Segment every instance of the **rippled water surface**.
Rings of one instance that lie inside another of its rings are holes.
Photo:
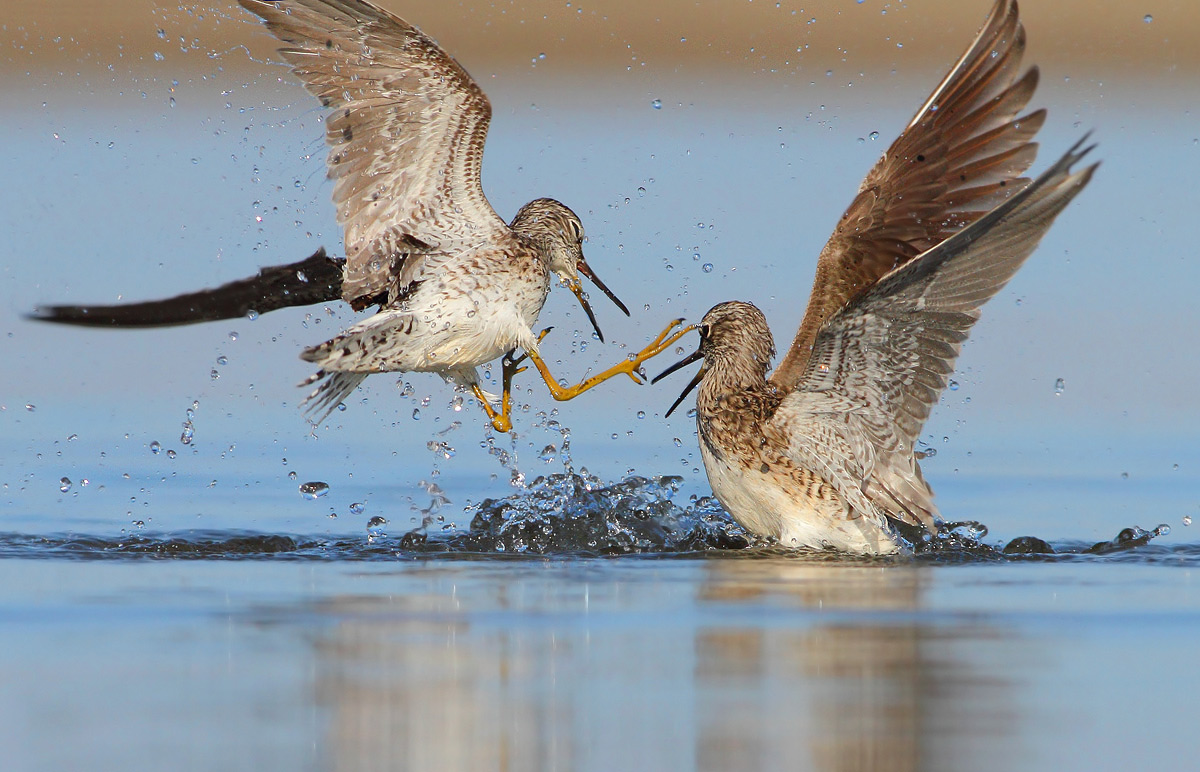
[[[313,434],[296,409],[309,368],[296,354],[354,319],[346,308],[316,308],[177,329],[126,333],[46,327],[22,318],[37,303],[151,298],[228,281],[341,243],[324,176],[321,114],[231,7],[178,8],[131,0],[119,35],[93,39],[59,30],[102,24],[87,15],[0,24],[6,184],[0,187],[0,218],[8,256],[0,268],[0,770],[290,769],[1171,769],[1193,754],[1196,640],[1200,640],[1200,454],[1198,265],[1189,228],[1200,152],[1192,107],[1197,100],[1192,18],[1165,1],[1110,16],[1078,10],[1099,31],[1029,8],[1030,58],[1042,63],[1043,157],[1052,157],[1093,127],[1104,166],[1010,286],[988,305],[926,430],[926,472],[953,531],[903,557],[875,560],[787,553],[752,540],[711,500],[687,416],[662,417],[679,384],[611,383],[570,403],[553,403],[536,379],[521,376],[514,435],[494,436],[478,409],[432,376],[375,376]],[[798,323],[818,250],[864,173],[964,44],[984,12],[944,10],[945,49],[918,58],[913,30],[924,10],[867,3],[730,9],[726,33],[697,28],[670,3],[642,30],[637,9],[538,5],[528,32],[545,38],[512,61],[485,43],[517,7],[466,9],[435,36],[484,42],[458,53],[493,99],[484,186],[502,217],[540,194],[561,198],[584,217],[589,262],[635,313],[627,320],[595,293],[606,345],[575,331],[587,324],[569,294],[555,289],[541,320],[556,327],[543,348],[556,374],[573,381],[638,349],[668,321],[737,297],[760,304],[782,343]],[[1120,45],[1155,54],[1130,70]],[[421,23],[421,3],[401,10]]]

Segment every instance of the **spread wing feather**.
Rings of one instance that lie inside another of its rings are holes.
[[[791,391],[799,383],[819,329],[836,312],[875,284],[880,278],[974,222],[1029,182],[1022,176],[1035,159],[1037,147],[1032,140],[1046,118],[1043,109],[1018,118],[1036,89],[1039,74],[1036,67],[1018,75],[1026,40],[1015,0],[998,0],[973,43],[870,172],[819,256],[812,292],[799,331],[770,381],[782,392]]]
[[[342,297],[353,304],[396,290],[395,276],[419,277],[436,256],[454,252],[452,245],[508,236],[506,227],[485,198],[480,177],[482,156],[492,109],[486,96],[467,72],[429,37],[400,18],[365,1],[319,0],[238,0],[243,7],[261,17],[272,34],[284,44],[278,50],[307,88],[332,110],[326,121],[329,176],[333,179],[338,221],[344,226],[347,264]]]
[[[850,505],[852,516],[887,514],[912,524],[933,525],[937,513],[929,487],[922,479],[913,447],[931,410],[947,384],[964,340],[980,315],[980,307],[1012,278],[1060,213],[1091,179],[1096,164],[1073,173],[1070,168],[1092,148],[1080,149],[1081,141],[1032,184],[963,230],[890,273],[827,321],[816,337],[806,368],[796,390],[786,396],[772,419],[773,430],[788,438],[790,458],[798,465],[825,477]]]

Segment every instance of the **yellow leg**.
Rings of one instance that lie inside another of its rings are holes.
[[[528,368],[517,366],[521,360],[514,360],[512,356],[514,352],[510,351],[504,357],[502,361],[502,389],[501,410],[498,414],[491,405],[482,390],[477,384],[472,386],[473,393],[479,401],[492,423],[494,429],[501,433],[507,433],[512,429],[511,414],[511,385],[513,377]]]
[[[625,360],[602,372],[583,381],[577,385],[565,388],[560,386],[540,356],[534,352],[527,352],[521,359],[527,355],[545,381],[553,397],[560,401],[569,400],[605,381],[619,374],[626,374],[637,383],[643,383],[643,376],[639,372],[642,363],[668,348],[693,328],[687,327],[676,329],[682,325],[684,319],[675,319],[651,343],[632,358]],[[539,337],[539,341],[546,335],[547,330]]]

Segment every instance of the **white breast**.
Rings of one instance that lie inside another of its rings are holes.
[[[755,534],[778,540],[783,546],[821,549],[830,548],[858,554],[888,554],[900,551],[900,545],[890,533],[867,518],[848,519],[845,507],[838,501],[814,499],[796,485],[792,477],[745,466],[728,454],[722,459],[716,458],[702,440],[701,452],[707,474],[715,496],[735,520]]]

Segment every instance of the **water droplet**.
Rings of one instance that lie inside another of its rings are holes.
[[[1055,380],[1054,388],[1055,396],[1060,396],[1063,392],[1065,388],[1065,383],[1064,379],[1060,377]]]
[[[185,445],[189,445],[193,442],[194,434],[194,426],[191,420],[183,422],[183,432],[181,433],[180,442]]]
[[[420,412],[419,408],[414,408],[412,412],[412,420],[420,420]]]
[[[327,483],[316,481],[302,483],[299,487],[299,491],[304,498],[312,500],[322,497],[329,492],[330,487]]]
[[[553,444],[548,444],[543,449],[539,455],[540,460],[549,463],[553,461],[557,453],[557,447]]]
[[[33,412],[36,410],[36,406],[32,404],[27,404],[26,403],[25,408],[28,412]]]
[[[636,416],[640,421],[640,419],[644,419],[646,415],[645,411],[641,411],[639,410],[636,415]]]
[[[64,493],[69,491],[72,485],[72,481],[67,477],[64,476],[60,479],[59,484],[59,490]]]
[[[1148,24],[1149,23],[1153,22],[1153,18],[1151,14],[1146,14],[1143,18],[1143,22]]]
[[[681,447],[682,445],[682,440],[677,437],[673,439],[673,442],[676,447]]]
[[[154,51],[153,56],[154,60],[159,62],[164,61],[165,57],[160,51]]]
[[[216,362],[219,366],[223,366],[227,364],[228,360],[226,356],[221,355],[217,357]]]
[[[287,475],[289,479],[293,481],[297,479],[297,475],[295,471],[289,471]]]
[[[357,515],[362,514],[365,510],[365,503],[361,502],[356,502],[351,504],[349,508],[351,513]]]
[[[662,101],[659,99],[654,99],[651,103],[652,108],[659,111],[662,107]]]
[[[1182,522],[1184,526],[1190,526],[1192,523],[1192,518],[1189,514],[1182,517]]]
[[[702,266],[702,271],[705,273],[711,273],[714,269],[713,263],[704,263]]]
[[[171,460],[175,459],[177,456],[176,450],[170,449],[167,452],[167,458]]]
[[[949,390],[954,391],[958,390],[959,386],[958,382],[954,380],[950,380],[948,384]]]
[[[218,380],[220,376],[218,371],[215,368],[210,370],[210,380]]]
[[[1122,472],[1121,475],[1121,479],[1124,480],[1128,480],[1129,478],[1129,473],[1127,472]]]
[[[381,516],[374,516],[367,523],[366,528],[369,538],[374,538],[387,535],[381,529],[387,524],[387,520]]]
[[[254,310],[247,311],[246,318],[250,321],[256,321],[259,316],[258,312]]]
[[[157,441],[152,441],[149,446],[151,452],[156,455],[161,452],[161,444]]]
[[[869,139],[873,141],[877,140],[879,136],[879,132],[877,131],[872,131],[869,135]]]
[[[230,341],[238,341],[238,331],[231,331],[227,334]]]

